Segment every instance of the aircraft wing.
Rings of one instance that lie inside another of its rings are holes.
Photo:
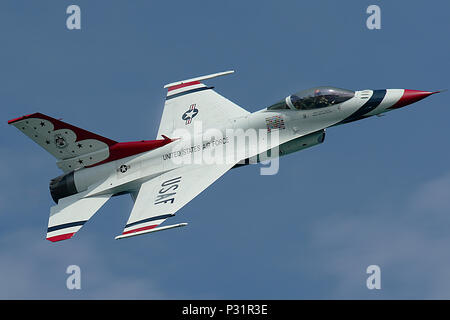
[[[187,224],[180,224],[164,227],[156,228],[168,218],[174,216],[175,212],[181,208],[194,198],[231,168],[235,164],[217,164],[205,165],[193,164],[174,169],[143,183],[136,197],[134,206],[127,223],[122,234],[116,237],[116,239],[124,238],[174,227],[178,227]]]
[[[235,165],[239,159],[235,162],[223,161],[222,164],[189,164],[166,172],[141,184],[139,191],[131,194],[135,203],[127,223],[122,234],[115,238],[119,239],[185,225],[185,223],[169,226],[159,227],[166,219],[171,217],[180,209]],[[201,81],[232,73],[234,71],[228,71],[176,82],[165,85],[168,91],[158,132],[158,136],[174,136],[174,130],[183,129],[192,133],[195,122],[201,122],[203,130],[216,127],[222,127],[229,122],[231,128],[233,118],[245,117],[250,113],[214,91],[212,87],[206,87]]]
[[[234,118],[247,116],[249,112],[215,92],[212,87],[208,87],[200,81],[232,73],[235,71],[227,71],[172,83],[165,85],[168,90],[158,133],[158,137],[162,135],[173,136],[173,131],[177,129],[184,129],[188,131],[192,131],[194,122],[201,122],[203,129],[214,128],[218,123],[221,127],[228,122],[232,125],[231,121]]]

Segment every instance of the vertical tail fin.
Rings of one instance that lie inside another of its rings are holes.
[[[109,147],[118,142],[104,137],[53,118],[40,113],[35,113],[8,121],[9,124],[13,125],[52,155],[59,160],[76,159],[76,161],[59,161],[58,166],[65,172],[70,171],[85,166],[92,165],[109,157]]]

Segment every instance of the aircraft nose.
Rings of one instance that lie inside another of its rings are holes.
[[[439,91],[431,92],[427,91],[413,90],[405,89],[403,94],[401,98],[392,106],[388,109],[397,109],[416,102],[421,100],[433,94],[441,92]]]

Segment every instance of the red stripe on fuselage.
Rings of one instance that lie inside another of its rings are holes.
[[[401,98],[395,104],[388,108],[389,109],[397,109],[416,102],[421,100],[433,94],[439,92],[433,92],[425,91],[413,90],[405,89],[403,94]]]
[[[92,167],[120,159],[159,148],[175,140],[173,139],[162,139],[158,140],[147,140],[131,142],[127,142],[117,143],[109,147],[109,157],[102,161],[87,167]]]

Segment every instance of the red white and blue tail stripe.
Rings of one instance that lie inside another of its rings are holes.
[[[51,207],[46,239],[53,242],[69,239],[90,219],[111,196],[112,195],[103,195],[92,197],[83,198],[86,192],[74,195],[60,200],[56,206]]]

